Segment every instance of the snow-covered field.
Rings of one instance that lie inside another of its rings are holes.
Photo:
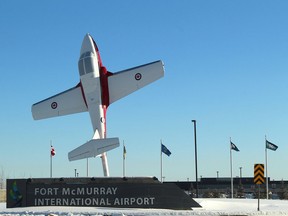
[[[282,200],[260,200],[260,211],[257,211],[258,201],[257,199],[200,199],[195,199],[203,208],[196,208],[191,211],[181,211],[161,209],[113,209],[105,208],[83,207],[34,207],[18,208],[14,208],[6,209],[6,203],[0,203],[0,216],[17,215],[29,216],[36,215],[42,216],[47,215],[67,215],[71,216],[94,215],[163,215],[197,215],[202,216],[213,215],[217,215],[221,216],[228,215],[242,216],[247,215],[271,215],[275,216],[282,215],[288,215],[288,201]]]

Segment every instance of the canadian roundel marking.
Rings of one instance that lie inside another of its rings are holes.
[[[53,102],[52,101],[51,106],[52,109],[56,109],[58,105],[57,102]]]
[[[135,73],[135,78],[137,81],[141,79],[142,78],[142,74],[141,73],[137,73],[136,75]]]
[[[103,117],[100,118],[101,123],[105,123],[105,118]]]

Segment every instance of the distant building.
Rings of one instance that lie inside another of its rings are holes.
[[[198,182],[199,197],[213,197],[217,198],[224,197],[230,197],[231,191],[231,177],[225,178],[201,178]],[[258,185],[254,184],[254,177],[243,177],[241,178],[237,177],[233,179],[233,193],[235,198],[258,198]],[[272,182],[268,177],[269,193],[269,197],[273,199],[288,199],[288,181],[276,181],[272,180]],[[175,182],[169,182],[170,183],[175,183],[179,187],[184,190],[189,194],[195,198],[196,186],[196,182],[192,181],[177,181]],[[260,184],[260,189],[261,193],[260,194],[261,198],[266,198],[266,183],[261,185]],[[168,183],[168,182],[164,182],[164,183]]]

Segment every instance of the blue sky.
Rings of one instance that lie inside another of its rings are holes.
[[[7,178],[50,177],[50,139],[57,153],[53,160],[53,177],[73,177],[75,168],[81,176],[86,176],[86,160],[68,162],[67,153],[92,138],[93,132],[88,113],[79,114],[38,121],[33,121],[30,105],[74,86],[79,82],[78,69],[77,65],[82,41],[86,33],[90,33],[98,45],[103,63],[109,71],[114,72],[161,59],[165,64],[165,74],[164,78],[132,94],[110,106],[107,115],[107,127],[108,137],[118,137],[125,142],[127,151],[126,168],[126,176],[153,176],[160,177],[160,138],[172,153],[171,157],[163,156],[163,174],[166,180],[195,180],[193,119],[197,120],[198,166],[198,176],[215,177],[218,170],[220,177],[230,177],[229,140],[230,136],[241,152],[233,152],[233,172],[235,176],[239,175],[239,167],[242,167],[243,176],[252,177],[254,163],[265,163],[265,138],[279,146],[278,151],[268,151],[269,176],[275,180],[288,179],[288,173],[282,169],[287,164],[288,95],[288,29],[288,1],[237,1],[187,1],[151,1],[59,1],[21,1],[1,0],[0,5],[0,42],[1,100],[0,125],[1,137],[0,168]],[[122,147],[108,152],[108,157],[111,176],[122,176]],[[100,158],[89,160],[90,176],[103,176]]]

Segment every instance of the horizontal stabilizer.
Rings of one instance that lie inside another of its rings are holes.
[[[83,159],[91,157],[96,157],[96,156],[113,149],[117,147],[119,147],[120,143],[119,142],[119,138],[109,138],[105,139],[93,139],[84,144],[73,150],[68,153],[68,157],[69,161],[71,161]]]

